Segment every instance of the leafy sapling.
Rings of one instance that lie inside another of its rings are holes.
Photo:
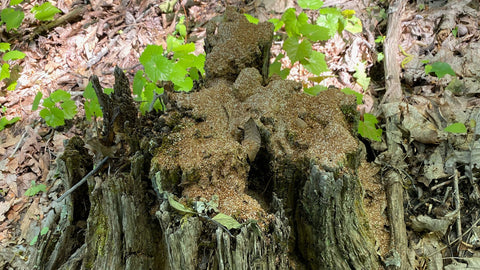
[[[369,113],[365,113],[362,118],[358,123],[358,133],[363,137],[372,140],[377,141],[381,141],[383,130],[376,127],[379,121],[374,115]],[[357,105],[363,104],[363,95],[355,91],[350,88],[345,88],[340,91],[348,95],[356,95],[356,101]]]
[[[133,92],[135,100],[141,102],[140,109],[141,113],[144,114],[155,109],[156,111],[163,110],[165,105],[160,97],[164,92],[164,88],[171,83],[175,91],[191,91],[194,85],[194,80],[199,80],[205,73],[204,68],[205,54],[194,55],[195,47],[194,43],[184,43],[184,39],[179,39],[171,35],[167,39],[167,46],[166,51],[162,46],[154,45],[148,45],[139,58],[140,62],[144,67],[144,71],[140,70],[135,74],[133,84]],[[182,36],[182,27],[179,32]]]
[[[438,78],[442,78],[447,74],[451,75],[452,76],[456,76],[455,72],[448,63],[442,62],[436,62],[430,65],[428,60],[424,60],[423,63],[428,64],[426,65],[425,66],[425,74],[427,74],[434,73]]]
[[[46,122],[48,126],[55,127],[60,126],[65,124],[65,119],[73,119],[77,112],[77,107],[75,103],[71,98],[70,93],[60,89],[50,94],[49,98],[44,98],[42,105],[44,108],[40,111],[40,115]],[[38,92],[36,96],[32,105],[32,110],[38,109],[39,103],[42,97],[42,93]]]
[[[43,184],[36,184],[34,180],[32,180],[31,183],[31,187],[25,191],[24,195],[27,196],[34,196],[38,194],[40,192],[46,192],[46,186]]]

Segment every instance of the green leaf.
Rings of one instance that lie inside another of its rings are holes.
[[[55,106],[55,101],[52,101],[54,100],[50,97],[46,98],[43,101],[43,106],[47,108],[51,108]]]
[[[457,37],[458,30],[458,26],[453,29],[452,30],[452,35],[455,37]]]
[[[14,123],[18,121],[19,119],[20,121],[20,117],[15,117],[10,120],[9,121],[6,117],[2,117],[0,120],[0,131],[2,131],[5,127]]]
[[[9,92],[10,91],[16,90],[15,89],[17,85],[17,82],[16,81],[12,83],[6,88]]]
[[[183,214],[188,213],[193,214],[197,214],[193,210],[174,200],[172,195],[169,195],[168,197],[168,201],[171,207],[175,209]]]
[[[377,62],[381,62],[384,58],[384,54],[381,52],[380,51],[377,55]]]
[[[355,95],[356,97],[356,101],[357,105],[359,105],[363,103],[363,94],[359,93],[355,91],[350,88],[347,87],[347,88],[340,89],[342,90],[340,91],[348,95]]]
[[[254,24],[258,24],[259,23],[259,19],[254,17],[249,14],[245,13],[244,15],[249,22]]]
[[[83,93],[83,97],[88,100],[97,99],[97,97],[91,82],[89,82],[85,89]]]
[[[11,6],[19,4],[24,1],[22,0],[11,0],[10,3]]]
[[[312,42],[323,41],[330,39],[330,34],[328,29],[322,26],[309,24],[307,23],[308,24],[303,24],[299,26],[299,30],[302,34],[304,36],[311,40]]]
[[[304,67],[310,72],[316,75],[318,75],[329,70],[326,63],[324,54],[316,51],[311,51],[311,53],[309,57],[307,57],[306,61],[308,62],[304,63]]]
[[[5,61],[12,60],[23,59],[26,55],[25,53],[15,50],[7,52],[6,52],[3,57],[4,62]]]
[[[370,78],[368,76],[365,71],[365,62],[359,62],[355,68],[356,72],[352,75],[357,79],[357,82],[365,91],[368,87],[370,82]]]
[[[199,70],[195,67],[191,67],[193,68],[190,68],[189,72],[189,76],[194,80],[199,80],[200,78],[199,74]]]
[[[376,125],[378,122],[377,118],[373,115],[368,113],[365,113],[363,117],[365,121],[359,121],[358,131],[361,136],[375,141],[381,141],[381,138],[383,130],[382,129],[378,129],[377,130]]]
[[[170,35],[167,38],[166,43],[167,41],[167,51],[170,51],[168,52],[175,50],[175,48],[183,44],[184,42],[184,40],[183,39],[179,39],[174,36]],[[163,47],[162,49],[162,54],[163,52]]]
[[[355,16],[351,16],[353,17],[346,19],[346,21],[345,30],[348,31],[353,34],[362,32],[363,29],[361,20]]]
[[[220,213],[215,216],[211,219],[219,223],[225,227],[229,230],[234,229],[239,229],[241,226],[241,224],[233,218],[229,216],[222,213]]]
[[[70,99],[71,100],[67,100],[62,103],[61,106],[63,110],[65,120],[66,119],[73,119],[73,118],[77,113],[77,106],[75,105],[75,101]]]
[[[55,14],[60,13],[61,11],[50,3],[46,2],[41,5],[35,5],[31,10],[31,12],[35,14],[35,18],[41,21],[48,21],[53,20]]]
[[[467,133],[467,131],[466,126],[462,123],[453,123],[445,128],[444,131],[452,133]]]
[[[27,196],[33,196],[39,193],[40,192],[46,192],[46,186],[43,184],[39,184],[37,185],[33,179],[31,182],[31,187],[25,191],[24,195]]]
[[[184,80],[174,83],[176,92],[177,91],[182,91],[189,92],[193,87],[193,82],[192,78],[188,77],[187,76]]]
[[[298,5],[303,9],[309,9],[314,10],[319,9],[323,6],[324,2],[320,0],[298,0]]]
[[[181,35],[179,36],[186,37],[186,26],[183,24],[177,24],[176,27],[176,31]]]
[[[304,88],[304,93],[305,93],[312,96],[317,96],[319,93],[328,89],[326,86],[320,85],[315,85],[315,86],[308,88]]]
[[[140,106],[140,110],[142,114],[146,114],[145,113],[150,111],[150,105],[153,100],[154,95],[154,91],[157,87],[155,83],[147,82],[142,93],[141,98],[142,103]]]
[[[21,9],[11,8],[6,8],[1,11],[0,15],[1,21],[5,22],[7,31],[18,28],[22,22],[24,18],[24,14],[22,10]]]
[[[272,22],[270,23],[274,24],[274,32],[277,32],[284,24],[285,23],[281,20],[277,18],[271,18],[273,19],[269,19],[268,22]]]
[[[49,229],[48,227],[43,227],[40,233],[40,235],[44,235],[48,233]]]
[[[170,77],[166,80],[169,80],[173,82],[174,84],[179,83],[183,80],[184,80],[188,72],[181,62],[180,61],[174,64],[173,65],[171,70]]]
[[[305,58],[310,56],[312,50],[311,47],[312,47],[311,43],[307,40],[303,40],[299,45],[299,41],[297,37],[290,37],[286,39],[284,43],[283,48],[286,52],[292,63],[305,59]]]
[[[386,36],[381,35],[379,36],[375,39],[375,43],[379,44],[383,44],[385,40]]]
[[[34,236],[32,240],[31,240],[29,244],[31,245],[29,246],[33,246],[38,240],[38,235]]]
[[[432,72],[436,73],[435,74],[438,78],[442,78],[447,74],[451,75],[452,76],[456,76],[455,72],[448,63],[442,62],[436,62],[431,65],[426,65],[425,68],[425,73],[428,74]]]
[[[329,36],[333,36],[337,32],[341,33],[343,31],[344,27],[344,18],[340,10],[336,8],[323,8],[319,11],[321,15],[317,18],[316,24],[320,26],[322,26],[328,29],[329,31]]]
[[[281,67],[281,63],[277,61],[276,61],[269,65],[269,76],[271,76],[274,74],[278,74],[282,79],[286,79],[289,74],[290,70],[290,68],[287,68],[282,70]]]
[[[4,52],[10,50],[10,45],[11,47],[10,43],[0,43],[0,52]]]
[[[41,99],[43,96],[42,92],[38,91],[36,95],[32,104],[32,111],[33,111],[37,110]]]
[[[103,115],[103,113],[97,99],[94,100],[86,101],[85,100],[84,105],[86,119],[90,121],[92,117],[102,117]]]
[[[5,78],[10,78],[10,65],[8,63],[4,63],[1,68],[0,73],[0,80],[7,79]]]
[[[60,126],[65,124],[64,119],[64,112],[58,108],[54,107],[50,108],[45,108],[40,111],[40,115],[46,122],[48,126],[55,127]]]
[[[147,81],[143,75],[144,74],[142,70],[138,70],[135,75],[133,81],[132,85],[133,89],[134,99],[136,101],[142,101],[142,93],[146,83],[147,83]]]
[[[104,88],[103,91],[105,94],[109,95],[114,92],[114,89],[112,88]]]
[[[84,91],[83,96],[85,99],[84,105],[86,120],[90,121],[92,117],[102,117],[103,113],[100,106],[98,102],[98,98],[92,86],[91,81],[87,86]]]
[[[106,87],[108,88],[103,88],[103,92],[108,95],[109,95],[114,92],[113,88],[110,88]]]
[[[59,89],[51,93],[49,97],[51,98],[54,103],[70,100],[71,95],[67,92],[63,90]]]
[[[295,9],[293,8],[288,8],[282,16],[282,21],[284,22],[285,26],[285,30],[287,33],[289,37],[296,36],[300,35],[298,28],[297,21],[297,17],[295,13]]]
[[[433,65],[426,65],[424,69],[426,75],[427,74],[428,75],[431,71],[433,67],[431,66]]]
[[[181,44],[174,47],[170,50],[176,53],[176,56],[173,58],[179,58],[179,56],[187,55],[187,54],[195,51],[195,44],[193,43],[189,43],[185,44]]]
[[[156,45],[148,45],[142,54],[139,59],[145,69],[145,73],[152,82],[156,82],[159,80],[164,81],[168,81],[171,71],[173,63],[170,60],[163,56],[163,47]]]

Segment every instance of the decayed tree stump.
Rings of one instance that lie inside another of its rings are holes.
[[[323,92],[318,97],[310,97],[300,92],[301,84],[276,78],[267,79],[269,52],[273,27],[270,23],[251,24],[240,14],[228,8],[223,23],[210,26],[206,46],[206,87],[194,93],[168,93],[172,108],[159,118],[159,123],[165,127],[154,137],[143,137],[138,152],[132,143],[122,158],[113,154],[108,169],[104,169],[97,177],[88,181],[89,212],[83,245],[58,262],[59,268],[112,269],[290,269],[378,269],[377,257],[362,207],[362,187],[355,174],[361,157],[357,140],[351,134],[355,119],[355,99],[333,89]],[[217,211],[230,216],[243,224],[242,228],[229,230],[213,219]],[[172,199],[196,210],[198,214],[172,207]],[[202,211],[198,205],[210,205],[209,209]],[[63,249],[62,244],[57,244],[54,249]],[[51,237],[43,242],[57,241]],[[41,269],[53,269],[42,264]]]

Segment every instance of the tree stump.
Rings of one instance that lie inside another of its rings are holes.
[[[88,195],[90,206],[84,244],[58,264],[65,269],[74,261],[78,262],[74,268],[97,269],[290,269],[378,269],[379,265],[362,204],[363,197],[361,185],[357,177],[357,169],[362,158],[358,140],[352,135],[356,117],[354,97],[346,95],[335,89],[326,90],[314,98],[301,92],[301,84],[274,77],[267,79],[269,53],[273,27],[270,23],[250,24],[243,16],[228,8],[223,22],[218,25],[210,25],[206,45],[206,87],[191,93],[168,93],[172,108],[158,119],[161,126],[169,126],[158,134],[152,130],[142,133],[158,135],[140,139],[138,151],[127,151],[128,156],[115,159],[100,175],[88,181]],[[214,219],[217,213],[223,213],[243,224],[240,228],[229,229]],[[42,265],[40,269],[52,269]]]

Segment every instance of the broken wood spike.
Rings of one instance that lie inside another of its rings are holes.
[[[104,121],[102,134],[101,141],[105,146],[111,146],[113,145],[116,133],[127,134],[132,135],[137,122],[137,117],[138,111],[132,98],[128,79],[124,73],[123,70],[116,66],[114,72],[115,79],[114,92],[110,95],[105,94],[97,76],[92,74],[90,80],[97,96],[99,104],[101,107],[103,114]]]

